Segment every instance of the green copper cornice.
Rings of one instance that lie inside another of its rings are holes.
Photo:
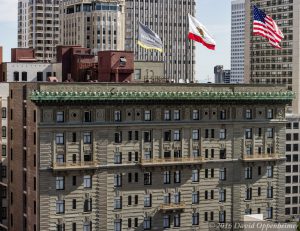
[[[178,101],[176,100],[219,101],[249,101],[253,100],[258,101],[290,101],[294,99],[295,95],[293,92],[289,91],[267,92],[237,92],[223,91],[181,92],[121,92],[75,92],[77,91],[69,92],[37,91],[33,91],[31,95],[31,100],[35,102],[61,102],[70,101],[68,102],[77,101],[140,101],[155,100],[159,101],[166,100],[171,100]]]

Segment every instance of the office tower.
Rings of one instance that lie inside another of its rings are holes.
[[[194,57],[195,47],[193,42],[187,39],[188,29],[188,14],[195,15],[195,0],[179,1],[158,1],[126,0],[126,32],[125,36],[126,40],[124,49],[134,51],[136,61],[164,61],[164,76],[177,82],[182,78],[194,81],[194,70],[195,62]],[[162,40],[164,45],[164,49],[163,53],[146,50],[138,46],[136,41],[138,37],[138,21],[142,22],[159,35]]]
[[[299,14],[300,0],[269,1],[253,0],[251,1],[246,1],[246,30],[245,53],[245,75],[246,81],[261,84],[269,83],[284,84],[296,93],[296,97],[293,101],[292,107],[288,108],[286,116],[288,121],[286,133],[286,157],[287,161],[286,166],[285,215],[286,220],[298,219],[300,214],[299,207],[300,202],[295,198],[299,196],[297,187],[298,183],[296,182],[298,175],[297,170],[298,160],[297,156],[298,152],[298,140],[297,136],[299,132],[297,125],[299,121],[300,106],[299,91],[299,72],[300,68],[299,55]],[[251,11],[250,4],[255,4],[273,18],[284,34],[284,38],[280,44],[283,49],[275,49],[269,45],[265,38],[251,35]]]
[[[125,0],[105,1],[96,1],[88,0],[90,1],[78,0],[67,0],[61,2],[60,13],[60,23],[61,27],[60,38],[60,43],[63,45],[81,45],[82,47],[91,48],[94,54],[101,50],[124,50],[125,34]]]
[[[245,82],[259,83],[263,84],[268,83],[285,84],[296,93],[296,98],[293,102],[293,113],[300,113],[299,86],[300,65],[299,58],[299,53],[300,49],[299,44],[299,16],[297,12],[299,12],[300,4],[300,0],[270,1],[256,0],[246,1],[245,44]],[[276,49],[270,45],[266,39],[260,36],[252,36],[252,10],[250,4],[256,4],[259,8],[263,10],[275,20],[278,26],[284,34],[284,38],[280,44],[283,49]]]
[[[161,230],[165,229],[189,231],[195,229],[208,230],[209,222],[230,222],[242,220],[244,214],[255,213],[262,213],[266,219],[282,221],[284,216],[284,202],[282,198],[284,187],[284,147],[285,123],[284,112],[286,104],[292,100],[293,95],[280,86],[271,89],[267,86],[223,85],[142,84],[60,83],[9,83],[7,140],[8,138],[8,154],[6,176],[1,170],[2,178],[8,182],[8,226],[10,231],[29,230],[124,230],[129,229],[148,230]]]
[[[215,83],[226,83],[226,84],[230,83],[230,79],[231,71],[229,70],[224,70],[222,65],[217,65],[219,66],[215,66],[214,69],[215,79]]]
[[[245,32],[245,0],[236,0],[231,2],[231,64],[230,83],[240,83],[244,82],[244,54]]]
[[[35,50],[36,58],[40,61],[49,62],[55,58],[56,46],[59,40],[59,0],[30,0],[32,1],[24,0],[18,0],[18,47],[27,48],[34,48]]]

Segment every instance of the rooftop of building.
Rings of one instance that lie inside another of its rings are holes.
[[[235,101],[244,101],[245,103],[253,101],[261,101],[289,103],[294,98],[294,94],[292,91],[288,91],[284,85],[261,85],[239,84],[177,84],[169,83],[165,84],[145,83],[62,83],[40,83],[37,91],[33,91],[31,95],[31,99],[36,102],[59,102],[86,101],[93,101],[97,102],[102,101],[154,101],[170,100],[177,101]]]

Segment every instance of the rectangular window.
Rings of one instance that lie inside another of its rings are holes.
[[[174,138],[173,136],[174,140],[175,141],[180,141],[181,139],[181,137],[180,130],[175,130],[174,133]]]
[[[163,227],[166,228],[170,228],[170,215],[164,215],[163,218]]]
[[[56,122],[60,123],[63,122],[64,122],[64,112],[63,111],[60,111],[56,112]]]
[[[144,197],[144,207],[151,207],[152,205],[152,195],[150,194],[146,195]]]
[[[199,131],[200,130],[196,129],[192,131],[192,139],[195,140],[199,140]]]
[[[199,191],[194,191],[196,192],[192,192],[192,204],[199,204]]]
[[[114,222],[114,231],[122,231],[122,220],[120,219],[116,219]]]
[[[2,156],[6,156],[7,154],[7,147],[4,143],[2,146]]]
[[[152,140],[151,135],[151,131],[147,131],[145,132],[144,133],[144,142],[151,142]]]
[[[122,143],[122,132],[115,132],[115,143]]]
[[[272,207],[268,207],[266,210],[267,210],[267,217],[265,218],[269,219],[272,219],[273,217],[273,208]]]
[[[121,111],[114,111],[114,121],[117,122],[121,122]]]
[[[91,212],[92,210],[92,198],[86,198],[84,201],[84,207],[83,211],[86,212]]]
[[[56,203],[56,212],[57,214],[61,214],[64,213],[65,209],[65,201],[63,200],[57,200]]]
[[[122,164],[122,153],[120,152],[115,152],[114,155],[114,164]]]
[[[273,119],[273,109],[268,109],[267,112],[267,119]]]
[[[165,131],[164,134],[164,141],[171,141],[171,131]]]
[[[164,185],[165,184],[170,184],[170,171],[164,171],[163,176]]]
[[[170,110],[165,110],[164,113],[164,120],[171,120],[171,117]]]
[[[252,179],[252,167],[245,167],[245,179]]]
[[[223,181],[226,180],[226,168],[221,168],[219,171],[219,180]]]
[[[2,107],[2,118],[6,118],[6,108],[4,107]]]
[[[150,230],[151,228],[151,217],[145,217],[143,222],[143,226],[144,230]]]
[[[226,219],[226,215],[225,211],[220,211],[219,214],[219,223],[225,223]]]
[[[61,145],[64,144],[64,134],[62,133],[56,133],[56,143],[57,145]]]
[[[220,113],[220,120],[225,120],[226,118],[226,110],[221,110]]]
[[[267,166],[267,176],[268,178],[272,178],[273,176],[273,166]]]
[[[91,188],[92,186],[92,176],[90,175],[85,175],[84,178],[84,188]]]
[[[195,120],[199,120],[199,110],[193,110],[192,115],[192,119]]]
[[[267,189],[267,198],[273,198],[273,187],[272,186],[268,186]]]
[[[62,176],[60,177],[56,177],[56,190],[64,190],[65,183],[64,182],[64,177]]]
[[[43,81],[43,72],[37,72],[37,81]]]
[[[91,111],[85,111],[84,114],[84,122],[91,122]]]
[[[252,110],[251,109],[247,109],[245,113],[245,118],[248,119],[252,119]]]
[[[273,128],[267,128],[267,138],[273,138]]]
[[[121,187],[122,185],[122,175],[120,174],[115,174],[114,177],[114,186],[117,187]]]
[[[199,213],[195,212],[192,214],[192,225],[199,225]]]
[[[91,144],[91,132],[84,132],[83,135],[83,140],[84,144]]]
[[[147,172],[145,173],[144,174],[144,185],[151,185],[152,183],[152,176],[151,172]]]
[[[144,120],[147,121],[151,121],[151,111],[149,110],[145,110],[144,113]]]
[[[180,227],[181,222],[180,219],[180,214],[175,214],[174,217],[174,227]]]
[[[252,139],[252,129],[251,128],[247,128],[246,130],[245,128],[245,138],[248,139]]]
[[[246,188],[245,191],[245,200],[252,200],[252,188]]]
[[[226,190],[224,189],[219,189],[219,202],[225,202],[226,200]]]
[[[180,111],[178,110],[174,110],[174,115],[173,113],[174,117],[174,120],[180,120]]]
[[[122,209],[122,197],[120,196],[116,197],[114,199],[114,209]]]
[[[219,138],[222,140],[226,139],[226,129],[220,129]]]
[[[180,183],[181,181],[181,171],[180,170],[176,170],[174,173],[174,183]]]
[[[192,182],[199,182],[199,170],[198,169],[194,169],[193,171],[192,169]]]

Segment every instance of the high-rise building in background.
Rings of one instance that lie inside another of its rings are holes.
[[[91,48],[95,55],[98,51],[107,50],[124,50],[125,36],[125,0],[105,1],[96,1],[88,0],[90,1],[80,0],[67,0],[61,2],[60,13],[60,44],[65,45],[81,45],[82,47]]]
[[[244,82],[244,54],[245,32],[245,0],[236,0],[231,2],[231,64],[230,83],[240,83]]]
[[[300,102],[299,94],[300,84],[300,64],[299,60],[300,48],[299,24],[300,18],[299,12],[300,8],[300,0],[294,0],[274,1],[252,0],[246,2],[245,51],[245,81],[260,84],[266,84],[270,83],[281,84],[285,84],[287,88],[293,90],[296,94],[296,98],[293,100],[292,107],[288,107],[286,118],[288,122],[286,129],[286,169],[285,208],[285,220],[299,220],[300,216],[299,199],[300,192],[299,183],[299,164],[298,160],[299,156],[299,142]],[[252,35],[252,12],[251,5],[255,5],[263,10],[274,19],[278,26],[284,34],[284,38],[280,44],[283,49],[276,49],[270,45],[266,39],[262,37]]]
[[[164,76],[177,82],[182,78],[184,78],[194,81],[194,68],[195,64],[194,55],[195,49],[194,42],[187,39],[188,29],[188,14],[195,15],[195,0],[177,1],[150,1],[134,0],[132,1],[126,0],[126,18],[125,49],[128,50],[134,51],[136,61],[164,61]],[[164,45],[163,54],[155,51],[146,50],[138,46],[136,41],[138,36],[138,21],[140,21],[146,25],[159,35]]]
[[[229,70],[224,70],[222,65],[218,65],[214,67],[215,83],[228,83],[226,84],[230,83],[230,79],[231,71]]]
[[[18,47],[29,48],[35,48],[35,54],[37,59],[44,62],[49,62],[55,59],[56,47],[59,41],[59,0],[18,0]]]

